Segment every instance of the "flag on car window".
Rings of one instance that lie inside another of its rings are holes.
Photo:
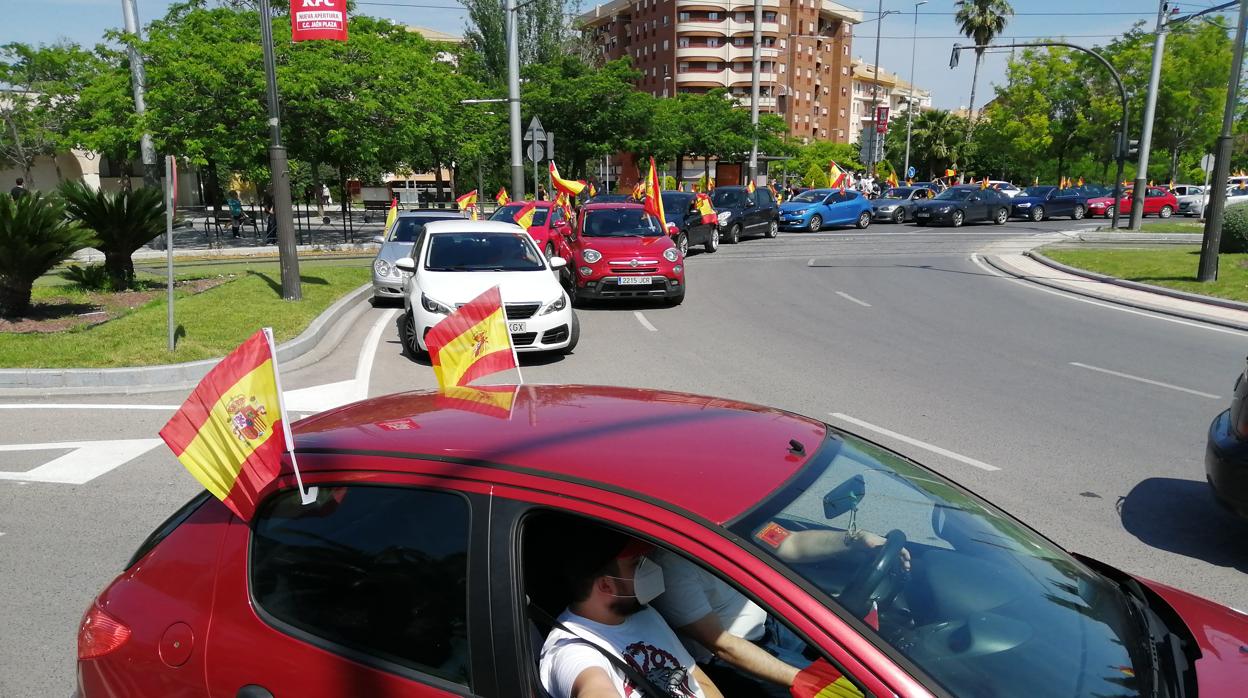
[[[645,190],[645,186],[644,183],[639,181],[635,185],[631,193],[632,198],[639,201],[643,199]]]
[[[265,328],[258,331],[222,360],[209,372],[159,433],[181,463],[201,484],[243,520],[249,521],[264,490],[280,474],[282,455],[292,450],[293,441],[284,411],[271,329]]]
[[[718,219],[709,197],[704,193],[698,193],[695,198],[695,206],[697,210],[701,215],[701,222],[704,224],[716,224]]]
[[[899,184],[899,180],[897,175],[895,171],[890,174],[886,180],[886,183],[891,187],[897,187]]]
[[[478,197],[478,193],[475,189],[467,193],[456,198],[456,203],[460,211],[465,210],[476,205]]]
[[[795,698],[861,698],[864,694],[832,664],[821,658],[801,670],[795,678],[789,693]]]
[[[397,221],[398,215],[398,207],[397,198],[392,198],[392,203],[387,215],[382,236],[384,240],[392,230],[394,225]]]
[[[651,157],[649,173],[645,181],[643,207],[645,211],[656,218],[660,229],[666,230],[667,224],[661,194],[661,184],[658,177],[658,173],[653,157]]]
[[[1081,187],[1085,186],[1085,181],[1083,177],[1081,176],[1077,181],[1076,186]]]
[[[987,189],[989,182],[988,178],[985,176],[980,185],[981,186],[981,190]]]
[[[553,160],[548,163],[551,180],[554,188],[569,195],[574,197],[579,195],[586,188],[586,183],[578,180],[568,180],[561,178]]]
[[[498,206],[505,206],[510,202],[510,198],[505,187],[500,187],[500,189],[497,193],[495,199]]]
[[[447,386],[435,398],[435,404],[439,407],[461,410],[503,419],[510,419],[519,386]]]
[[[532,201],[528,201],[515,213],[514,218],[515,222],[527,231],[533,223],[534,216],[537,209],[536,203]]]
[[[452,386],[463,386],[482,376],[519,367],[508,329],[499,287],[494,286],[473,300],[457,309],[434,326],[425,337],[432,365],[440,387],[443,391]]]
[[[756,191],[756,187],[755,182],[751,180],[748,183],[746,189],[747,189],[747,193],[752,194]]]
[[[846,173],[835,161],[831,161],[829,171],[829,188],[845,188]]]
[[[591,182],[588,184],[589,196],[591,199],[597,196],[597,191],[595,185]]]

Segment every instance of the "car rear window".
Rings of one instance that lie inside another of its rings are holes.
[[[409,243],[414,242],[429,222],[436,220],[451,220],[460,219],[459,215],[448,215],[446,216],[435,216],[423,217],[411,216],[398,218],[393,229],[387,241]]]

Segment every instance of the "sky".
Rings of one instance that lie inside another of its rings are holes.
[[[879,0],[839,0],[841,4],[863,11],[864,21],[855,27],[852,51],[855,56],[874,63],[877,27],[880,35],[879,52],[882,70],[909,76],[912,54],[915,62],[914,81],[918,87],[931,90],[935,107],[949,109],[967,106],[974,62],[973,53],[964,53],[959,67],[951,71],[948,66],[952,44],[969,42],[956,31],[954,0],[930,0],[920,8],[916,23],[914,0],[882,0],[885,18],[878,24]],[[1141,20],[1150,28],[1156,24],[1157,2],[1153,0],[1013,0],[1014,13],[1000,41],[1030,41],[1044,37],[1055,38],[1090,47],[1107,42]],[[100,42],[105,31],[122,25],[121,0],[0,0],[0,8],[7,8],[5,24],[0,29],[0,42],[50,43],[62,38],[85,44]],[[455,0],[359,0],[356,11],[454,34],[463,34],[467,15]],[[984,55],[976,101],[981,104],[992,96],[991,83],[1004,83],[1008,53]],[[136,0],[141,23],[163,15],[173,0]],[[1222,3],[1209,0],[1176,3],[1183,15]],[[582,0],[585,10],[599,3]]]

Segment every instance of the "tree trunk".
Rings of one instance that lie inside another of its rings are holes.
[[[221,202],[218,168],[214,160],[208,160],[206,168],[208,173],[208,180],[206,184],[206,194],[213,211],[213,215],[219,215]]]
[[[435,159],[434,170],[435,168],[435,187],[436,187],[434,199],[436,201],[442,201],[442,192],[444,181],[442,174],[442,167],[439,159]],[[534,192],[535,198],[536,196],[536,192]]]
[[[0,316],[14,318],[23,316],[29,309],[34,280],[6,276],[0,278]]]
[[[676,179],[678,188],[682,181],[683,169],[683,161],[684,157],[683,153],[677,153],[675,160]]]
[[[704,162],[704,189],[708,191],[713,188],[711,186],[711,181],[709,173],[709,157],[703,156]]]
[[[1179,155],[1178,148],[1171,149],[1171,160],[1169,170],[1169,182],[1174,182],[1178,179],[1177,172],[1177,168]]]
[[[982,60],[982,52],[977,50],[968,109],[968,122],[964,144],[969,147],[973,136],[975,121],[975,113],[974,109],[978,74]],[[961,183],[965,181],[964,162],[960,164],[958,176]]]
[[[134,276],[134,271],[132,259],[130,254],[116,251],[104,251],[105,256],[104,265],[109,276],[114,290],[124,290],[132,287]]]

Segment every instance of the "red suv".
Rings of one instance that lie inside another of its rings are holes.
[[[684,258],[661,222],[645,212],[642,205],[634,203],[591,203],[582,207],[574,226],[561,239],[559,253],[568,260],[565,282],[574,304],[589,299],[626,298],[662,298],[670,305],[680,304],[685,298]]]

